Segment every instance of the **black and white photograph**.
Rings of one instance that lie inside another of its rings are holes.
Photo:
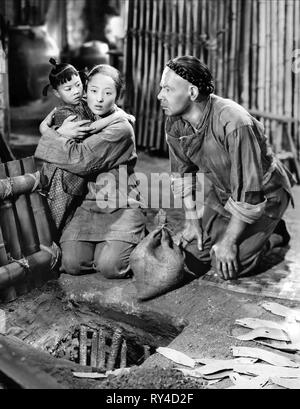
[[[283,390],[300,389],[300,0],[0,0],[0,390],[97,390],[98,404],[106,406],[146,407],[168,405],[200,405],[207,390]]]

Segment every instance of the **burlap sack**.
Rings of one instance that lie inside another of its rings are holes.
[[[139,300],[145,300],[159,295],[166,292],[176,286],[183,280],[184,274],[184,257],[182,251],[174,242],[167,228],[161,226],[149,233],[137,246],[130,255],[130,263],[135,279],[134,283],[137,289],[137,296]]]

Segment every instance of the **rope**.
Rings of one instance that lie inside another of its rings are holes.
[[[51,261],[50,270],[52,271],[58,263],[61,256],[61,251],[58,245],[54,242],[53,242],[51,246],[51,247],[46,246],[42,244],[40,244],[40,249],[49,253],[52,257]]]
[[[28,270],[30,270],[30,266],[28,260],[24,257],[20,259],[15,259],[11,256],[8,257],[8,258],[10,262],[15,262],[25,269]]]

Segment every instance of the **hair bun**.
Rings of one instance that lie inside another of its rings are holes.
[[[55,68],[57,65],[57,63],[55,59],[51,57],[49,60],[49,62],[53,65],[54,65]]]

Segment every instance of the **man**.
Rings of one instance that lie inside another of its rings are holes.
[[[166,116],[166,136],[169,149],[173,191],[175,196],[181,195],[184,199],[186,219],[186,224],[181,237],[182,246],[188,250],[196,242],[198,247],[197,258],[203,267],[211,264],[223,279],[233,279],[254,269],[263,253],[270,245],[272,232],[280,233],[277,245],[284,245],[290,239],[281,218],[291,199],[291,177],[272,153],[267,144],[262,124],[253,117],[240,105],[229,99],[225,99],[213,94],[214,88],[212,75],[206,66],[197,58],[190,56],[182,56],[169,61],[163,71],[158,98]],[[202,171],[212,184],[205,201],[203,217],[199,220],[195,200],[195,174]],[[192,174],[194,179],[188,186],[184,183],[186,174]]]

